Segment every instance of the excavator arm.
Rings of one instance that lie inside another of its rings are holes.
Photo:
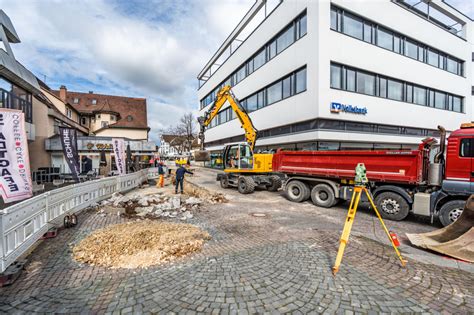
[[[201,144],[201,151],[199,154],[199,159],[196,155],[196,160],[209,160],[204,151],[204,132],[206,127],[209,126],[212,121],[217,115],[222,108],[226,101],[228,101],[232,109],[235,113],[241,124],[241,125],[245,132],[245,139],[253,152],[258,132],[254,126],[248,114],[233,94],[230,86],[223,86],[217,94],[214,104],[209,110],[205,112],[204,116],[199,117],[198,121],[200,125],[200,131],[199,136]]]

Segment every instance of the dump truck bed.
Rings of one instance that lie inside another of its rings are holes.
[[[273,155],[273,171],[283,173],[289,175],[297,175],[338,179],[354,179],[355,173],[355,168],[358,163],[364,163],[367,170],[367,176],[370,181],[377,181],[407,184],[421,184],[426,176],[423,171],[428,167],[424,167],[423,163],[427,163],[424,150],[420,146],[420,150],[390,150],[368,151],[279,151]]]

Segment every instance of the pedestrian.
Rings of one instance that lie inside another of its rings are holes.
[[[176,171],[176,179],[175,194],[179,193],[178,192],[178,186],[179,184],[180,188],[182,194],[183,192],[184,179],[185,173],[194,174],[188,170],[182,165],[180,165],[178,169]]]
[[[165,172],[164,171],[163,163],[161,160],[158,165],[159,183],[158,181],[157,187],[164,187],[164,176]]]

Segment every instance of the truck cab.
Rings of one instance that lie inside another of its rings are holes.
[[[447,143],[445,165],[443,180],[441,185],[441,189],[432,194],[431,203],[431,208],[433,212],[437,214],[443,225],[447,225],[455,221],[460,215],[464,207],[465,201],[474,191],[474,123],[462,124],[460,129],[453,131],[449,137]]]

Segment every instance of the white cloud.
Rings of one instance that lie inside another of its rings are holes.
[[[40,78],[46,75],[47,83],[56,89],[61,84],[66,84],[70,90],[90,90],[121,95],[142,96],[147,98],[149,123],[152,138],[160,128],[176,123],[181,115],[189,111],[195,111],[198,106],[196,91],[197,84],[196,75],[222,42],[237,24],[255,0],[197,1],[175,0],[125,2],[114,2],[102,0],[76,1],[0,0],[0,6],[10,17],[22,41],[13,47],[16,57]]]

